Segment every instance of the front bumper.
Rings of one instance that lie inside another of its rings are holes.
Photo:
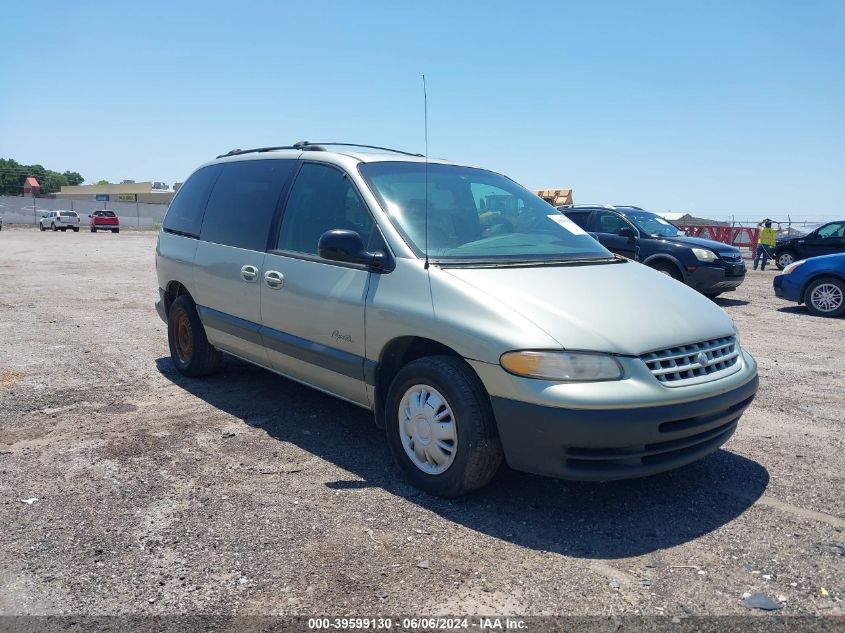
[[[729,439],[736,429],[739,418],[752,401],[758,389],[758,378],[755,372],[747,382],[725,393],[693,401],[660,406],[622,409],[564,409],[493,396],[491,400],[506,460],[511,468],[537,474],[584,481],[601,481],[639,477],[658,473],[691,463],[715,451]]]
[[[795,282],[790,275],[781,274],[773,278],[773,287],[775,294],[778,298],[800,303],[802,299],[801,293],[802,289],[800,285]]]
[[[699,265],[694,272],[687,272],[687,284],[693,288],[703,293],[732,291],[741,285],[745,279],[746,271],[744,262],[712,265]]]

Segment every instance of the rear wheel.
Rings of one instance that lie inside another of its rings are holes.
[[[817,316],[838,317],[845,313],[845,282],[835,277],[825,277],[813,281],[807,288],[805,294],[805,303],[808,310]]]
[[[55,223],[51,223],[51,229],[53,232],[57,231],[57,227],[56,227]]]
[[[79,232],[79,227],[73,227],[73,232]]]
[[[648,265],[658,271],[674,279],[683,283],[683,278],[679,269],[674,264],[667,262],[657,262]]]
[[[208,375],[214,373],[219,367],[223,355],[208,342],[203,324],[200,320],[193,302],[189,296],[181,295],[174,300],[170,308],[168,319],[168,339],[171,357],[178,371],[183,374],[195,377]]]
[[[782,270],[797,260],[797,256],[791,251],[784,251],[777,256],[775,260],[775,264],[779,270]]]
[[[447,356],[434,356],[413,361],[402,368],[395,377],[386,398],[385,413],[387,441],[394,459],[407,479],[416,487],[435,495],[447,497],[458,496],[483,486],[492,478],[502,462],[503,454],[488,394],[480,380],[463,360]]]
[[[113,231],[111,232],[115,233],[119,233],[119,228],[116,228],[111,230]]]

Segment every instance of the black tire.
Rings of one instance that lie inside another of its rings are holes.
[[[677,266],[669,262],[659,261],[648,265],[655,270],[664,274],[665,274],[682,283],[684,282],[683,277]]]
[[[119,233],[119,228],[114,228],[116,229],[112,229],[112,232],[116,234],[117,233]]]
[[[73,230],[73,232],[79,232],[79,227],[75,227],[71,230]]]
[[[62,227],[59,229],[63,232],[66,232],[68,227]]]
[[[475,373],[462,359],[446,356],[433,356],[416,360],[404,366],[396,375],[387,394],[385,409],[385,425],[388,445],[397,464],[412,485],[431,494],[443,497],[454,497],[482,487],[494,476],[504,458],[489,397],[483,385]],[[457,439],[457,447],[452,464],[441,474],[429,474],[418,468],[406,453],[401,438],[400,404],[405,393],[416,384],[432,387],[442,394],[452,411]]]
[[[92,225],[90,228],[90,232],[95,233],[97,232],[97,229]]]
[[[168,315],[168,341],[172,360],[178,371],[186,376],[197,377],[210,375],[219,369],[223,354],[208,342],[203,325],[197,313],[195,305],[189,296],[181,295],[174,300],[170,307]],[[179,334],[175,331],[177,327],[181,328]],[[187,331],[181,330],[182,327],[187,327]],[[189,345],[190,353],[185,352]]]
[[[51,229],[53,232],[57,231],[57,227],[56,227],[55,223],[51,223]]]
[[[45,227],[44,227],[43,223],[39,222],[39,227],[41,232],[46,231]]]
[[[775,265],[779,270],[783,270],[790,264],[794,262],[799,260],[799,256],[795,252],[791,250],[786,250],[777,254],[773,257]],[[781,260],[785,257],[784,261]]]
[[[804,302],[809,312],[817,316],[832,317],[838,317],[845,314],[845,281],[835,277],[824,277],[813,280],[807,287],[804,294]],[[834,304],[829,310],[824,310],[817,307],[813,301],[812,294],[821,286],[833,287],[833,294],[832,298],[834,301],[838,298],[838,305]],[[838,295],[835,290],[838,289]]]

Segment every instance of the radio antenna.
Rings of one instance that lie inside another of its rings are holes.
[[[425,148],[424,159],[425,209],[425,258],[424,269],[428,270],[429,266],[428,248],[429,218],[428,191],[428,146],[427,123],[427,96],[425,75],[423,73],[422,77],[424,97],[424,134]]]

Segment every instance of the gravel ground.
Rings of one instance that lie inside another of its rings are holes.
[[[724,450],[679,471],[641,480],[603,484],[570,483],[502,470],[487,489],[464,499],[445,501],[422,494],[404,484],[367,412],[230,358],[219,376],[196,381],[177,374],[169,360],[165,329],[155,312],[154,232],[48,233],[5,227],[0,240],[0,614],[513,614],[517,615],[748,614],[742,594],[762,592],[780,604],[779,614],[843,614],[845,591],[845,457],[843,435],[845,404],[845,321],[817,318],[773,296],[770,283],[777,270],[753,273],[738,291],[718,302],[737,321],[744,346],[758,358],[762,390]]]

